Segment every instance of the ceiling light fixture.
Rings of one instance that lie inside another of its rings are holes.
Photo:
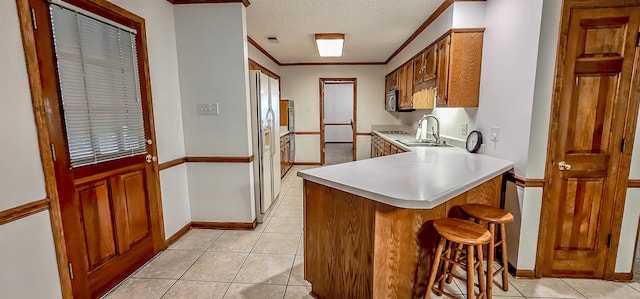
[[[342,33],[326,33],[322,34],[315,34],[315,39],[318,51],[321,57],[341,57],[343,52],[344,36],[346,36]]]

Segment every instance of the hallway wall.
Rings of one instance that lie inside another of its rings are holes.
[[[325,124],[330,123],[349,123],[353,118],[353,84],[325,84],[324,87],[324,108],[323,106],[324,120]],[[337,126],[331,125],[325,125],[325,142],[353,142],[353,129],[349,126],[341,125]]]

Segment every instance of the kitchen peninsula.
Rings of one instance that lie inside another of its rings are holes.
[[[317,298],[422,298],[426,288],[426,282],[436,241],[435,233],[431,227],[430,220],[456,215],[456,206],[466,203],[482,203],[499,207],[504,173],[513,167],[511,162],[483,155],[471,154],[456,147],[406,147],[385,135],[375,132],[409,152],[302,171],[297,174],[304,179],[304,221],[305,279],[312,284],[312,294]]]

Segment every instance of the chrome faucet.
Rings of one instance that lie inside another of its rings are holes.
[[[432,118],[435,120],[436,124],[435,129],[433,126],[432,129],[432,134],[435,140],[435,143],[440,143],[440,124],[438,119],[435,115],[431,114],[427,114],[429,115],[423,115],[423,116],[418,123],[418,125],[421,129],[423,125],[429,124],[428,123],[428,118]],[[424,140],[420,140],[418,141],[422,141]],[[422,128],[425,129],[427,128]]]

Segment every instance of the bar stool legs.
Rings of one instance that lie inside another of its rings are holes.
[[[501,223],[500,226],[500,230],[502,250],[502,265],[503,265],[500,271],[502,271],[503,281],[503,289],[504,291],[508,291],[509,284],[508,283],[508,261],[507,252],[506,231],[506,227],[505,223]]]
[[[438,295],[445,295],[451,298],[457,298],[444,290],[444,281],[450,282],[453,276],[467,282],[467,298],[472,299],[486,299],[487,295],[486,284],[483,263],[483,245],[487,245],[491,237],[486,228],[472,222],[464,220],[447,218],[434,221],[434,227],[440,236],[440,239],[435,254],[428,281],[427,288],[424,298],[429,299],[432,291]],[[451,271],[457,266],[466,270],[466,277],[459,276]],[[476,298],[474,290],[476,285],[479,287],[479,293]],[[476,270],[478,274],[478,284],[474,284]]]
[[[488,227],[492,237],[491,238],[488,246],[487,261],[487,290],[489,294],[493,294],[493,279],[494,275],[493,268],[493,264],[495,257],[495,223],[488,223]],[[491,295],[490,299],[493,296]]]
[[[499,228],[496,228],[496,223],[489,221],[488,228],[492,236],[489,244],[487,258],[487,278],[488,284],[487,289],[488,293],[492,294],[493,286],[493,280],[494,276],[501,273],[502,275],[502,290],[507,291],[509,286],[508,281],[508,272],[507,267],[508,263],[507,252],[507,242],[505,241],[506,235],[506,228],[505,223],[499,223]],[[494,271],[493,262],[495,259],[495,249],[499,246],[501,246],[501,255],[500,260],[502,264],[500,268]],[[496,230],[500,229],[500,241],[496,241],[495,235],[497,237]],[[491,298],[490,294],[489,298]]]
[[[454,277],[467,282],[467,298],[472,299],[479,298],[487,298],[486,284],[483,263],[483,254],[482,245],[468,245],[463,248],[466,251],[464,255],[458,255],[458,259],[452,259],[451,256],[458,244],[442,238],[441,239],[436,250],[436,254],[430,274],[426,293],[424,298],[429,299],[431,291],[440,296],[444,295],[451,298],[457,298],[443,290],[445,287],[445,282],[450,283],[450,279]],[[455,265],[462,268],[466,268],[467,276],[463,277],[451,272],[456,267],[449,267]],[[477,298],[475,294],[475,286],[478,286],[479,290]],[[478,284],[474,284],[476,272],[478,276]],[[438,276],[438,272],[443,272],[439,275]]]
[[[440,238],[436,251],[435,257],[432,265],[428,282],[427,289],[425,294],[424,299],[430,299],[430,296],[435,283],[435,279],[438,272],[439,266],[441,259],[442,253],[445,245],[447,241],[443,238]]]
[[[493,287],[493,279],[495,275],[502,274],[502,290],[507,291],[509,286],[508,281],[508,261],[507,256],[506,223],[511,223],[514,219],[513,215],[507,211],[491,206],[479,204],[465,204],[460,207],[463,213],[479,222],[487,223],[488,229],[492,237],[489,243],[487,251],[487,287],[488,297],[492,299]],[[501,257],[497,260],[495,256],[495,251],[498,246],[501,246]],[[502,264],[500,268],[494,271],[494,261],[498,261]]]

